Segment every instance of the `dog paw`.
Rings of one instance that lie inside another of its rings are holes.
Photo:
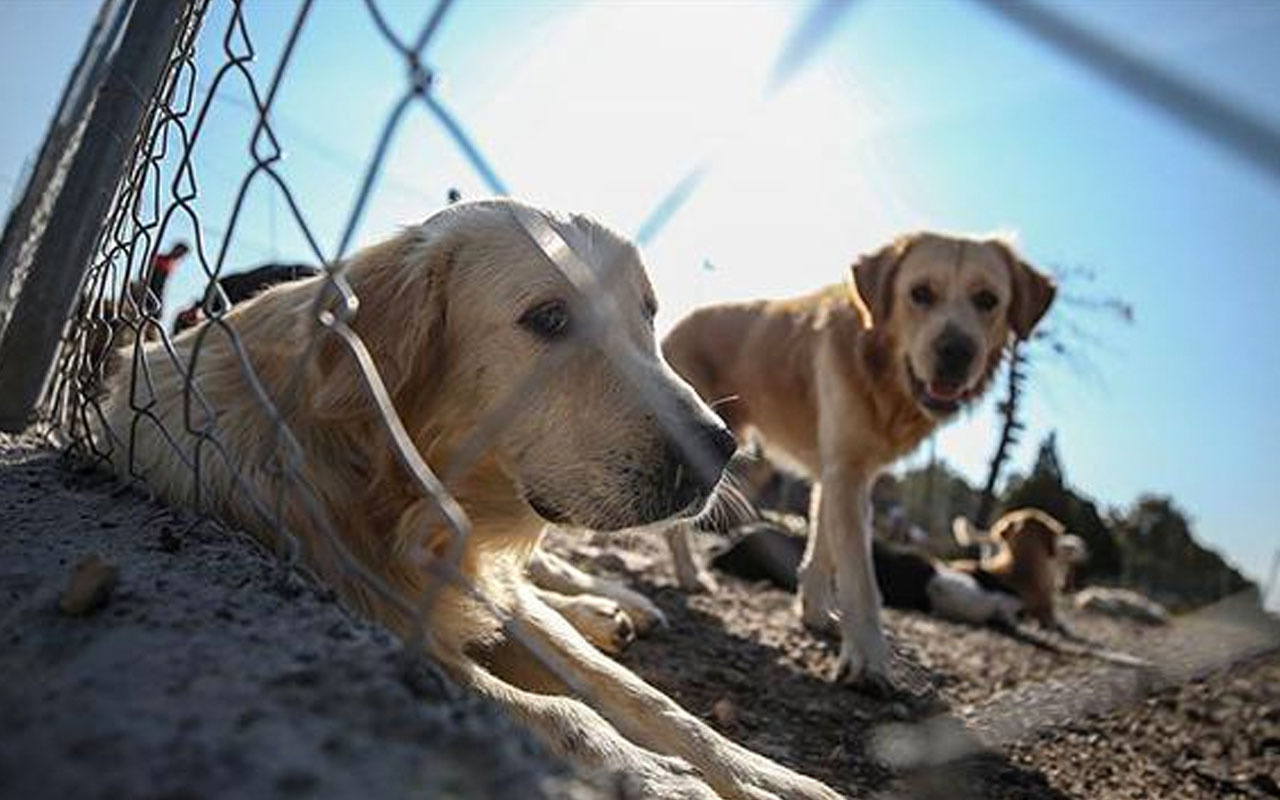
[[[585,595],[573,597],[571,603],[560,609],[562,614],[588,641],[607,654],[618,655],[636,638],[636,625],[623,608],[616,602],[607,598]]]
[[[702,780],[695,769],[687,762],[678,758],[648,753],[643,759],[634,759],[617,773],[616,796],[628,800],[667,797],[692,798],[696,800],[720,800],[721,796]]]
[[[888,658],[867,659],[862,656],[846,641],[841,648],[834,674],[834,682],[850,686],[865,694],[882,699],[888,699],[898,695],[898,689],[889,676]]]
[[[887,675],[865,669],[856,674],[846,668],[843,672],[837,667],[836,682],[842,683],[869,697],[881,700],[889,700],[899,697],[902,693]]]
[[[821,782],[792,771],[756,753],[744,753],[744,758],[734,760],[731,779],[709,780],[723,798],[731,798],[735,800],[763,800],[776,798],[780,800],[840,800],[841,796]]]
[[[665,615],[659,607],[646,597],[636,592],[628,591],[617,593],[613,599],[618,603],[634,625],[635,632],[640,635],[644,635],[655,629],[665,629],[670,626]]]

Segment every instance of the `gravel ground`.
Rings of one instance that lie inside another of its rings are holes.
[[[835,638],[814,636],[800,627],[788,593],[719,574],[716,594],[689,596],[675,588],[664,546],[655,539],[595,536],[574,540],[560,533],[551,546],[594,572],[624,577],[650,595],[668,615],[671,628],[632,645],[622,660],[694,712],[739,741],[856,797],[1122,798],[1251,796],[1275,797],[1280,764],[1280,621],[1263,615],[1246,599],[1221,604],[1157,629],[1067,611],[1068,624],[1095,642],[1152,661],[1150,669],[1119,667],[1093,658],[1052,652],[989,630],[956,625],[914,613],[887,611],[887,624],[895,651],[894,676],[908,690],[903,697],[881,701],[829,683],[839,646]]]
[[[150,503],[100,475],[75,475],[47,450],[0,436],[0,798],[226,798],[475,797],[595,797],[494,709],[465,696],[429,667],[405,665],[390,634],[347,615],[331,596],[281,567],[246,538]],[[118,570],[118,584],[104,605],[83,616],[68,616],[58,605],[76,564],[94,552]]]
[[[0,797],[198,798],[203,797],[611,797],[607,779],[581,780],[543,752],[491,707],[468,698],[428,666],[405,666],[390,635],[345,613],[330,595],[282,568],[245,538],[143,500],[102,476],[73,473],[55,455],[23,439],[0,439]],[[714,596],[688,596],[674,588],[664,548],[655,539],[560,535],[551,546],[596,572],[622,576],[654,598],[670,616],[671,628],[632,645],[622,660],[736,740],[859,797],[1280,797],[1280,625],[1241,602],[1222,604],[1159,630],[1072,614],[1069,623],[1095,641],[1150,659],[1155,667],[1139,670],[1040,649],[993,632],[888,611],[897,680],[910,691],[895,700],[872,699],[826,681],[835,664],[836,642],[801,630],[786,593],[723,576]],[[105,599],[86,592],[72,615],[58,607],[77,564],[95,552],[118,573],[118,584]]]

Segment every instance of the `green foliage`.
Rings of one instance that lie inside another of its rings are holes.
[[[908,519],[929,534],[934,552],[948,554],[957,551],[951,536],[951,521],[957,516],[973,517],[980,503],[980,492],[969,485],[966,480],[942,461],[936,461],[921,468],[907,472],[901,478],[902,500]]]
[[[1026,507],[1039,508],[1062,522],[1070,532],[1081,537],[1089,548],[1090,559],[1078,574],[1081,580],[1113,580],[1122,576],[1121,552],[1111,531],[1096,505],[1090,498],[1076,492],[1067,484],[1057,447],[1055,434],[1051,433],[1041,445],[1032,472],[1027,477],[1012,477],[1001,496],[1000,513]]]
[[[1112,519],[1112,526],[1123,555],[1124,582],[1174,607],[1196,607],[1251,587],[1252,583],[1224,561],[1217,552],[1196,542],[1187,515],[1167,496],[1143,495],[1125,512]]]

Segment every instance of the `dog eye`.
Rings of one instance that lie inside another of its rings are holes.
[[[994,309],[998,303],[998,297],[992,292],[987,290],[983,290],[976,293],[972,296],[972,303],[980,312],[988,312]]]
[[[562,300],[551,300],[535,306],[524,313],[518,322],[522,327],[541,338],[550,340],[563,337],[567,333],[569,326],[569,315],[567,304]]]
[[[656,302],[651,299],[646,299],[644,302],[644,310],[647,320],[652,324],[656,316],[658,310]]]
[[[922,307],[929,307],[935,302],[936,296],[933,290],[927,284],[919,284],[912,288],[910,292],[910,296],[913,302]]]

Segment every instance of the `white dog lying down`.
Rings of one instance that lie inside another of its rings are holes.
[[[995,623],[1013,626],[1024,605],[1016,594],[988,576],[976,576],[970,571],[956,569],[911,547],[874,539],[872,543],[872,557],[879,592],[885,607],[917,611],[956,621],[977,624]],[[712,563],[717,569],[748,580],[767,580],[788,591],[795,591],[797,576],[805,546],[804,539],[766,522],[746,527],[746,534],[713,558]]]
[[[977,531],[962,518],[956,519],[953,529],[960,544],[981,544],[987,549],[980,561],[964,560],[944,561],[932,557],[914,547],[873,539],[872,556],[878,591],[886,607],[920,611],[956,621],[978,624],[993,623],[1014,626],[1017,615],[1026,612],[1050,630],[1065,631],[1057,614],[1055,601],[1064,562],[1077,563],[1084,551],[1084,544],[1048,515],[1034,509],[1021,509],[1003,515],[990,532]],[[768,580],[785,589],[794,590],[804,545],[802,538],[784,533],[768,523],[755,527],[712,561],[717,568],[750,580]]]
[[[444,510],[424,491],[412,457],[399,458],[392,435],[358,369],[350,341],[317,326],[316,306],[335,309],[338,293],[321,277],[280,285],[231,310],[224,321],[239,337],[239,351],[223,327],[205,323],[175,339],[176,361],[156,344],[142,345],[151,378],[131,386],[131,369],[115,370],[104,401],[105,425],[94,437],[122,475],[136,475],[171,504],[198,505],[276,547],[284,545],[270,513],[277,508],[310,567],[357,607],[408,639],[416,633],[414,610],[432,584],[440,588],[425,618],[425,646],[461,683],[504,706],[557,752],[581,764],[628,771],[640,796],[695,798],[836,798],[836,792],[731,742],[591,645],[530,587],[523,572],[547,520],[603,531],[646,524],[700,507],[733,448],[733,438],[659,356],[651,325],[656,303],[638,253],[630,242],[583,216],[554,216],[514,202],[490,201],[455,205],[348,260],[345,275],[361,304],[350,325],[366,346],[414,448],[440,476],[472,526],[457,568],[490,602],[482,602],[459,583],[438,581],[431,573],[453,546]],[[260,387],[279,410],[300,450],[290,454],[257,394]],[[503,417],[482,451],[471,448],[477,429]],[[392,588],[394,597],[372,590],[346,559]],[[183,371],[190,368],[199,392],[186,396]],[[547,257],[549,250],[575,268],[570,276]],[[286,479],[282,464],[295,464],[301,480]],[[582,292],[594,283],[598,290],[589,307]],[[595,309],[612,306],[604,326]]]

